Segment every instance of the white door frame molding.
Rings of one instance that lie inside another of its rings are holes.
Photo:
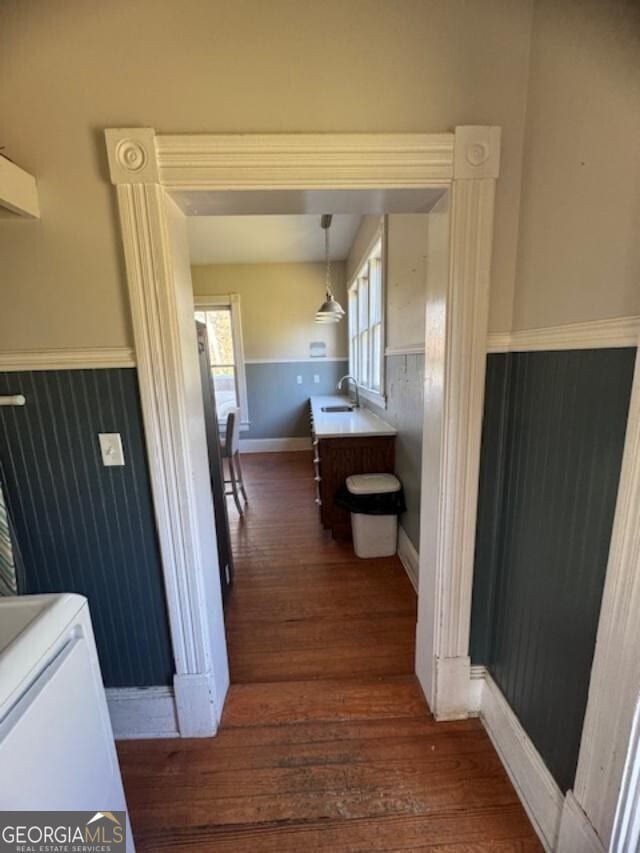
[[[173,191],[326,189],[445,188],[450,198],[449,269],[440,339],[444,420],[439,434],[430,438],[440,446],[441,476],[438,486],[436,560],[420,559],[420,589],[436,589],[436,597],[425,604],[430,614],[418,622],[418,675],[435,717],[467,716],[469,709],[469,636],[475,526],[493,227],[493,201],[500,156],[500,128],[467,125],[443,134],[249,135],[156,135],[152,128],[125,128],[105,130],[111,180],[117,189],[144,422],[176,670],[174,686],[179,731],[184,736],[215,734],[229,679],[219,663],[227,651],[214,648],[219,631],[208,624],[204,560],[191,473],[207,461],[196,457],[187,437],[187,414],[182,382],[186,367],[180,351],[176,299],[165,197]]]
[[[640,849],[640,698],[639,696],[635,712],[622,782],[616,812],[610,846],[611,853],[623,853],[627,851]]]

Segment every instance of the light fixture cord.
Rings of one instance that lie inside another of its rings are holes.
[[[325,256],[326,268],[325,279],[327,298],[332,299],[333,298],[331,288],[331,266],[329,246],[329,229],[328,227],[324,229],[325,235]]]

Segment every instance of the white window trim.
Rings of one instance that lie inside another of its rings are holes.
[[[359,259],[353,274],[347,283],[347,304],[351,289],[357,281],[360,271],[378,242],[382,244],[381,283],[381,309],[380,372],[380,391],[376,391],[363,385],[358,380],[358,390],[360,397],[384,409],[387,407],[386,388],[386,360],[385,356],[386,342],[386,289],[387,267],[387,217],[383,215],[371,239]],[[351,340],[349,335],[348,348],[350,374],[353,368],[350,358],[350,346]]]
[[[194,296],[194,310],[199,311],[214,310],[221,307],[228,307],[230,311],[239,401],[241,421],[241,431],[248,431],[250,427],[246,375],[241,316],[240,294],[234,293],[223,295]]]

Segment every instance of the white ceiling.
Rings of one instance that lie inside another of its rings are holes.
[[[237,215],[233,216],[189,216],[187,222],[191,261],[194,265],[213,264],[301,262],[324,261],[324,233],[320,226],[320,215]],[[333,216],[330,232],[330,252],[332,260],[344,260],[347,256],[361,220],[360,214],[338,214]]]
[[[419,189],[384,188],[375,189],[306,190],[245,190],[175,191],[170,194],[186,216],[241,215],[341,214],[358,214],[427,213],[446,192],[446,187],[426,187]]]

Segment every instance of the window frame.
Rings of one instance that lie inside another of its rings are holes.
[[[246,374],[246,363],[245,359],[241,317],[240,294],[236,293],[218,295],[194,296],[194,312],[202,312],[218,310],[222,308],[228,308],[230,312],[238,400],[240,411],[240,431],[248,431],[250,426]],[[219,427],[225,427],[227,423],[219,420]]]
[[[359,260],[354,273],[347,283],[348,311],[348,338],[349,372],[356,379],[360,396],[383,408],[387,405],[385,390],[386,373],[385,365],[386,315],[386,292],[387,218],[383,217]],[[373,328],[377,323],[372,324],[370,271],[368,266],[378,244],[380,244],[380,286],[379,319],[380,333],[378,366],[380,380],[378,389],[372,387],[372,380],[375,370],[373,363]],[[366,277],[361,274],[367,266],[367,328],[360,329],[359,281]],[[368,384],[364,384],[361,372],[362,359],[360,352],[361,336],[367,334],[367,350]]]

